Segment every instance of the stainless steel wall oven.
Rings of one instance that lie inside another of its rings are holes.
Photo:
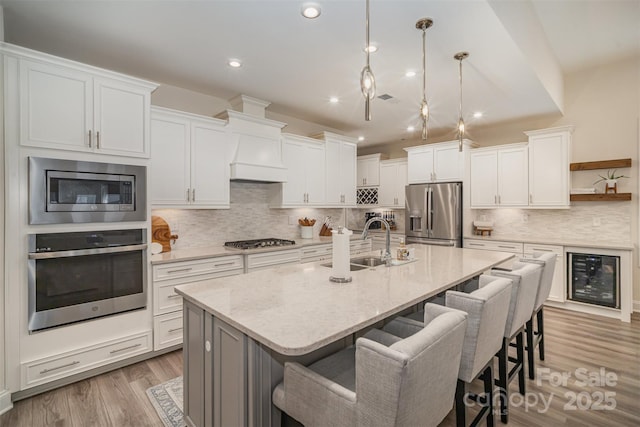
[[[28,311],[30,332],[70,323],[146,307],[147,297],[147,246],[145,229],[130,229],[84,232],[29,234],[28,274]]]
[[[29,157],[29,224],[47,224],[126,221],[146,221],[146,167],[140,166],[78,161]]]

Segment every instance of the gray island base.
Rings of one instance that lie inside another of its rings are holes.
[[[282,380],[284,361],[297,361],[305,365],[352,344],[354,336],[374,325],[514,257],[511,253],[421,245],[415,245],[415,262],[390,267],[380,266],[352,272],[353,282],[341,284],[328,281],[331,271],[323,262],[283,266],[242,275],[214,279],[175,287],[184,300],[184,406],[185,422],[190,426],[280,426],[280,412],[271,402],[272,389]]]

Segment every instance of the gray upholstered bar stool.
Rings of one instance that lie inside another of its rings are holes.
[[[501,421],[506,424],[508,420],[509,385],[517,375],[520,394],[525,395],[526,387],[524,371],[524,329],[526,322],[530,319],[538,289],[542,269],[540,265],[528,263],[516,263],[512,271],[491,270],[491,276],[504,277],[512,280],[512,291],[502,345],[496,356],[498,357],[498,377],[495,384],[499,387]],[[511,343],[515,338],[516,358],[509,357],[508,351]],[[485,276],[481,276],[480,286],[482,286],[482,280],[487,280]],[[513,362],[513,366],[509,371],[509,362]]]
[[[520,262],[534,263],[542,266],[542,271],[539,288],[535,300],[534,310],[531,317],[526,323],[525,329],[527,342],[526,344],[528,368],[528,375],[530,379],[535,379],[535,348],[538,347],[540,360],[544,360],[544,317],[543,313],[544,303],[548,298],[550,293],[555,269],[556,257],[556,253],[534,253],[534,258],[522,258]]]
[[[284,380],[273,391],[273,403],[283,411],[306,426],[435,426],[442,421],[453,406],[457,375],[466,327],[466,313],[427,303],[425,318],[426,326],[419,332],[406,339],[394,338],[385,345],[374,340],[385,341],[379,331],[375,330],[356,340],[356,344],[306,367],[297,363],[287,362],[284,368]]]
[[[446,306],[463,311],[468,314],[467,325],[458,375],[455,401],[456,415],[456,423],[458,427],[466,426],[466,406],[465,402],[471,399],[481,406],[481,410],[469,425],[476,426],[486,417],[486,424],[490,427],[494,425],[493,418],[493,357],[501,348],[504,330],[508,314],[507,308],[511,298],[512,281],[510,279],[480,276],[479,283],[483,286],[471,293],[452,291],[446,292]],[[422,327],[422,323],[409,318],[399,317],[388,323],[383,329],[387,332],[402,337],[406,337]],[[467,392],[467,385],[480,377],[484,383],[484,396],[482,400],[476,395]]]

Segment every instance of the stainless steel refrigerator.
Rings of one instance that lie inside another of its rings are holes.
[[[405,205],[405,231],[407,243],[417,243],[461,247],[462,243],[462,182],[452,183],[412,184],[405,187],[406,200]]]

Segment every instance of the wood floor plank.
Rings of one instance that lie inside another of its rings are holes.
[[[602,426],[631,427],[640,425],[640,315],[634,313],[630,324],[611,319],[552,308],[545,308],[545,334],[546,360],[541,362],[536,354],[537,381],[526,380],[528,407],[518,398],[516,381],[509,386],[516,403],[511,408],[508,427],[546,427],[563,426],[567,427]],[[146,394],[148,388],[181,375],[183,367],[182,351],[178,350],[149,360],[14,403],[14,408],[0,417],[0,427],[38,427],[51,425],[78,427],[107,425],[120,427],[133,426],[163,427],[161,422]],[[597,375],[603,369],[616,375],[617,379],[613,385],[579,385],[575,370],[581,368],[589,374]],[[614,393],[615,410],[595,410],[593,404],[599,394],[605,392]],[[581,394],[585,403],[591,403],[583,409],[571,407],[572,397]],[[549,377],[563,374],[571,375],[565,384],[553,384]],[[455,426],[455,414],[452,410],[440,426]],[[481,390],[481,385],[473,384],[475,392]],[[68,415],[65,419],[65,399],[67,399]],[[546,376],[542,378],[540,369],[547,369]],[[550,403],[547,407],[542,404],[543,400]],[[475,414],[473,407],[468,414]],[[496,418],[496,426],[502,424]],[[34,409],[41,404],[42,409]]]

